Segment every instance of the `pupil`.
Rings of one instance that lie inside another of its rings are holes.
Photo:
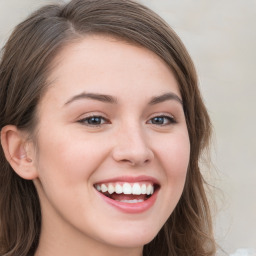
[[[100,124],[101,122],[101,118],[99,117],[91,117],[88,121],[89,124]]]
[[[164,120],[163,117],[156,117],[154,118],[153,119],[153,123],[156,124],[163,124]]]

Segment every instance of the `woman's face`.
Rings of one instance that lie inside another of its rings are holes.
[[[79,42],[65,47],[55,60],[49,80],[51,85],[39,104],[38,111],[39,120],[38,127],[36,169],[39,177],[34,181],[40,197],[43,218],[42,235],[47,232],[56,239],[67,236],[70,243],[75,237],[84,241],[119,247],[141,247],[154,238],[174,209],[181,195],[184,185],[190,154],[190,143],[179,90],[174,76],[168,67],[157,55],[146,49],[113,38],[101,36],[88,36]]]

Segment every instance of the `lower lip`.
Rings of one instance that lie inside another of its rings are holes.
[[[104,201],[112,206],[125,213],[141,213],[146,211],[151,208],[154,204],[156,200],[158,192],[158,190],[156,190],[151,197],[146,200],[142,202],[134,203],[127,203],[116,201],[105,196],[101,193],[97,191],[96,191],[101,197]]]

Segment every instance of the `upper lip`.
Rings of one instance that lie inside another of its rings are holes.
[[[139,176],[121,176],[108,179],[101,180],[95,183],[96,184],[108,183],[121,182],[135,183],[138,182],[149,182],[153,184],[159,185],[160,184],[158,180],[155,178],[151,176],[143,175]]]

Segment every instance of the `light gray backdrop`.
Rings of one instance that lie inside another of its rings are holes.
[[[210,183],[217,187],[216,194],[218,205],[218,211],[215,224],[216,236],[220,245],[229,253],[234,252],[237,248],[246,247],[256,248],[256,169],[255,165],[256,155],[256,68],[256,0],[142,0],[142,2],[150,7],[167,20],[183,40],[191,55],[197,67],[201,89],[213,123],[215,132],[212,156],[215,167],[211,169],[215,178],[210,179]],[[49,0],[0,0],[0,45],[2,46],[14,26],[36,8],[43,4],[54,2]]]

